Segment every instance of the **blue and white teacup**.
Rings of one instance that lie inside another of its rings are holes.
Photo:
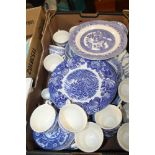
[[[54,33],[53,38],[54,41],[57,46],[60,46],[65,47],[69,39],[69,32],[68,32],[64,30],[58,30],[58,31]]]
[[[64,131],[59,125],[57,121],[56,124],[54,128],[51,128],[45,132],[39,133],[33,131],[33,138],[37,145],[41,148],[45,150],[59,150],[68,149],[73,142],[74,140],[74,134],[70,132]]]
[[[53,45],[49,45],[49,53],[52,54],[57,54],[63,57],[65,56],[65,48],[63,47]]]
[[[32,113],[30,119],[30,125],[33,131],[38,132],[36,133],[41,133],[46,131],[51,128],[51,129],[55,127],[56,117],[57,119],[57,113],[54,107],[52,106],[50,101],[46,99],[45,104],[43,104],[37,107]]]
[[[105,137],[109,138],[113,136],[115,134],[116,134],[119,127],[122,121],[122,113],[120,109],[114,105],[110,105],[112,104],[108,105],[107,107],[96,113],[95,114],[93,118],[95,121],[103,130]]]

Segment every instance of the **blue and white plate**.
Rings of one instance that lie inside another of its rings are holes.
[[[117,75],[113,67],[106,61],[94,61],[86,59],[84,59],[78,56],[74,56],[74,57],[63,62],[55,69],[50,78],[48,84],[50,95],[51,101],[55,104],[57,108],[61,108],[62,106],[66,104],[66,100],[68,99],[77,104],[81,106],[89,115],[93,114],[98,111],[99,111],[105,107],[112,101],[116,94],[117,90]]]
[[[92,21],[83,23],[78,26],[71,32],[69,40],[69,44],[71,49],[78,55],[82,57],[87,58],[93,60],[103,60],[108,59],[114,57],[122,52],[126,48],[127,42],[127,35],[125,31],[116,23],[107,21],[99,20],[95,20],[97,21]]]
[[[73,143],[74,139],[74,134],[70,132],[64,131],[60,126],[59,128],[58,122],[54,129],[52,128],[45,132],[39,133],[33,131],[33,138],[37,144],[37,145],[43,149],[48,150],[61,150],[66,149],[71,147],[69,146]]]
[[[120,83],[122,79],[123,74],[123,70],[121,62],[117,60],[119,59],[116,58],[112,58],[107,60],[108,62],[109,63],[113,66],[117,74],[117,79],[118,83]]]

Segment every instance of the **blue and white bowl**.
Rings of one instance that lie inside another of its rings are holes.
[[[61,56],[64,56],[65,54],[65,48],[63,47],[53,45],[49,45],[49,53],[52,54],[57,54]]]
[[[48,131],[40,133],[34,132],[33,130],[33,138],[37,145],[41,148],[45,150],[61,150],[69,148],[70,146],[73,142],[74,138],[74,134],[70,132],[68,132],[62,129],[58,124],[58,122],[53,130],[53,128],[48,130]]]

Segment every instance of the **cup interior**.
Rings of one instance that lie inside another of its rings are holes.
[[[116,127],[121,123],[122,119],[122,114],[119,108],[113,105],[108,105],[107,107],[100,111],[95,114],[95,119],[96,123],[100,125],[101,128],[106,129],[112,129]]]
[[[64,106],[60,109],[59,116],[59,121],[62,126],[62,127],[71,132],[78,132],[84,129],[87,123],[87,119],[88,119],[86,114],[84,110],[79,106],[75,104],[69,104]]]
[[[54,108],[50,105],[46,103],[42,105],[41,105],[34,110],[30,118],[30,125],[33,131],[38,132],[42,132],[46,131],[54,124],[56,116],[56,112]]]
[[[50,72],[51,72],[62,62],[63,62],[64,59],[59,55],[57,54],[48,54],[50,55],[46,56],[43,63],[46,70]]]
[[[69,38],[69,32],[68,32],[64,30],[58,30],[53,36],[53,40],[57,43],[58,43],[62,44],[67,42]]]
[[[93,152],[99,149],[103,142],[104,138],[102,129],[95,123],[91,122],[88,122],[88,123],[85,129],[82,131],[78,133],[75,133],[75,143],[79,149],[85,152]]]
[[[122,125],[119,129],[117,135],[117,139],[119,144],[124,150],[129,151],[129,123],[126,123]]]

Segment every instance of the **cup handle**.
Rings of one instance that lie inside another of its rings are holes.
[[[45,104],[52,105],[52,102],[49,100],[45,100]]]

